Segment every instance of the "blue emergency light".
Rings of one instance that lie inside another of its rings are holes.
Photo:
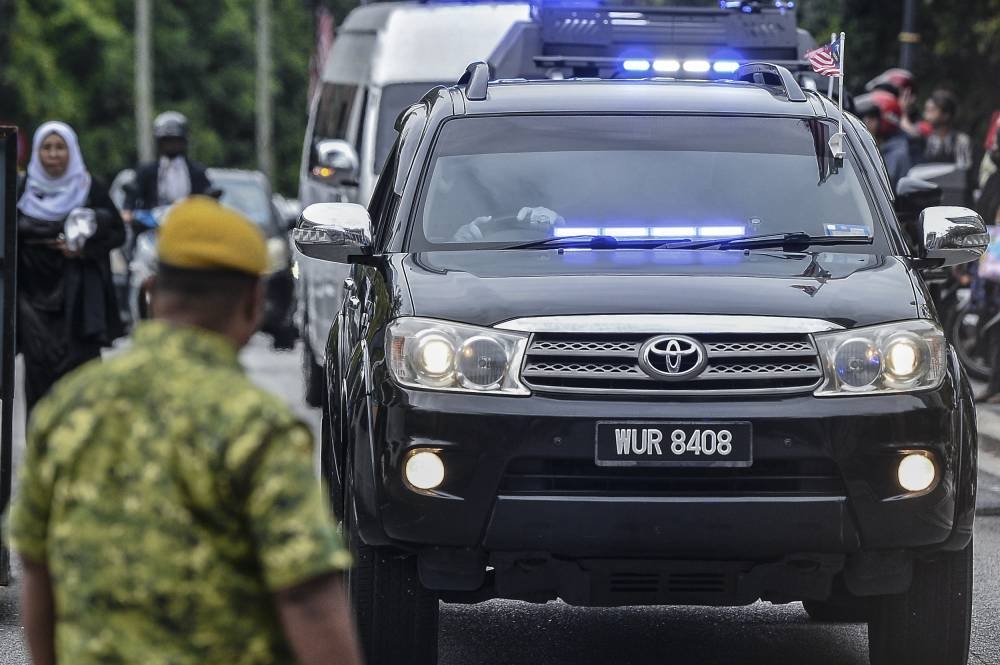
[[[620,60],[620,69],[627,74],[647,74],[651,72],[657,75],[701,75],[701,77],[718,75],[722,76],[734,74],[739,68],[742,62],[736,60],[727,59],[721,60],[712,60],[700,58],[687,59],[665,58],[646,59],[646,58],[627,57]]]
[[[605,226],[601,227],[591,226],[559,226],[554,229],[554,237],[566,237],[604,235],[621,239],[630,238],[642,238],[647,237],[668,239],[691,238],[717,238],[742,237],[747,234],[746,225],[722,224],[696,226],[691,225],[675,226]]]

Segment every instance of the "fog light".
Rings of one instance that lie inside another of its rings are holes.
[[[934,463],[928,456],[921,454],[908,454],[900,461],[897,474],[899,483],[902,488],[910,492],[918,492],[926,490],[934,483],[936,476],[936,469]]]
[[[444,467],[443,462],[437,453],[430,451],[419,451],[411,455],[406,461],[404,472],[407,482],[415,488],[423,490],[429,490],[437,487],[444,481]]]

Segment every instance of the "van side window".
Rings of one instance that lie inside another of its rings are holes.
[[[356,144],[354,140],[356,122],[354,116],[360,97],[357,84],[325,83],[320,92],[310,144],[309,171],[312,177],[322,180],[340,177],[335,174],[345,168],[345,164],[358,161]]]
[[[325,139],[340,139],[349,140],[348,131],[353,106],[357,98],[357,86],[352,84],[324,83],[317,109],[313,135],[313,143]]]

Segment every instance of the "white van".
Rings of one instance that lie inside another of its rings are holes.
[[[528,4],[500,3],[479,4],[392,2],[362,6],[351,12],[337,34],[322,77],[322,82],[313,99],[303,152],[300,180],[301,204],[341,200],[366,202],[394,140],[394,122],[400,112],[437,84],[454,84],[472,61],[487,59],[513,23],[529,19]]]
[[[529,3],[388,2],[361,6],[350,13],[338,31],[312,104],[305,136],[300,175],[299,198],[303,207],[319,202],[344,201],[366,204],[394,139],[394,123],[399,113],[437,84],[454,84],[472,61],[488,59],[513,24],[530,19]],[[343,283],[350,269],[345,266],[309,259],[297,253],[296,259],[299,276],[299,298],[308,402],[318,406],[323,389],[317,372],[323,362],[327,332],[343,301]]]

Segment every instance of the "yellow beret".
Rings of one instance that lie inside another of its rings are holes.
[[[171,207],[166,214],[159,232],[158,245],[159,260],[163,263],[177,268],[197,270],[226,269],[257,275],[266,274],[268,267],[268,254],[264,237],[256,225],[239,212],[206,196],[192,196]]]

